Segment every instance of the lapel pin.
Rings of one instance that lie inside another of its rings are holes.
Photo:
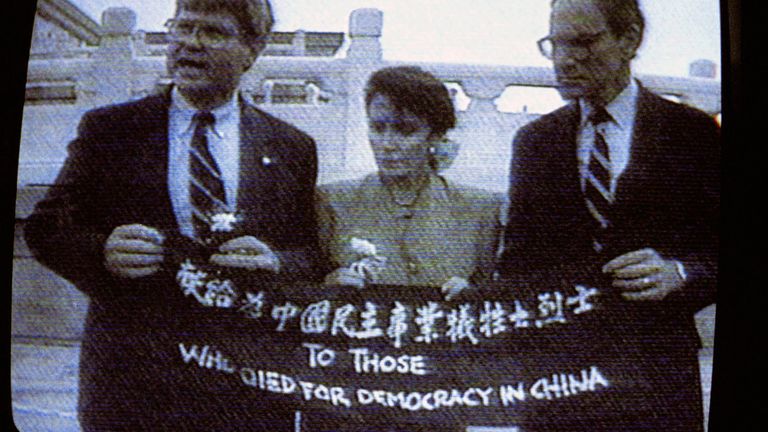
[[[273,162],[273,160],[268,156],[263,156],[262,159],[262,163],[264,166],[268,166],[272,164]]]

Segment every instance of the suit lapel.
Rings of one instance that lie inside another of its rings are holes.
[[[147,173],[150,181],[157,181],[158,185],[162,183],[167,185],[169,139],[168,134],[168,119],[169,101],[163,96],[155,96],[147,100],[136,119],[137,123],[142,127],[135,129],[137,133],[145,135],[137,141],[142,147],[139,155],[144,159],[143,170],[147,171],[153,170]],[[163,188],[167,193],[167,187]]]
[[[631,201],[640,197],[644,194],[643,190],[647,187],[647,179],[653,175],[654,168],[657,164],[653,159],[659,156],[656,150],[660,138],[657,132],[660,120],[659,115],[659,108],[652,94],[640,86],[638,98],[638,104],[632,136],[629,165],[618,181],[616,196],[618,208],[631,206]]]
[[[250,214],[245,218],[255,224],[266,221],[271,207],[277,205],[280,199],[278,195],[288,160],[279,144],[276,133],[268,117],[241,100],[240,139],[240,166],[237,210]]]
[[[170,226],[177,229],[177,222],[171,204],[167,181],[168,173],[168,155],[169,143],[168,130],[169,94],[149,96],[141,103],[137,105],[130,127],[135,135],[135,141],[129,145],[134,146],[131,162],[132,166],[124,166],[124,172],[136,172],[135,177],[128,182],[135,185],[134,193],[138,194],[140,189],[143,193],[141,198],[147,207],[155,210],[148,213],[155,217],[154,224],[161,226]]]
[[[561,177],[552,184],[558,185],[563,198],[562,205],[569,201],[574,208],[581,209],[585,207],[583,201],[580,183],[579,163],[577,154],[578,144],[578,134],[580,122],[580,111],[578,103],[572,103],[564,108],[560,119],[554,122],[563,126],[557,128],[555,138],[552,143],[548,143],[544,145],[555,145],[559,147],[552,149],[551,155],[555,155],[554,166],[549,172]]]

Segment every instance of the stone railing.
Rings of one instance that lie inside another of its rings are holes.
[[[320,159],[320,182],[357,176],[376,168],[367,143],[363,91],[366,80],[372,71],[397,62],[383,60],[380,39],[383,29],[381,12],[375,9],[358,9],[351,14],[348,36],[350,41],[345,57],[261,57],[245,76],[242,85],[244,93],[263,109],[299,126],[317,140]],[[139,55],[136,46],[136,14],[128,8],[110,8],[102,15],[102,42],[89,58],[33,59],[29,63],[28,86],[31,90],[48,85],[64,87],[73,97],[65,103],[49,104],[39,100],[25,107],[20,156],[18,186],[51,183],[66,155],[66,143],[74,137],[77,123],[83,112],[96,106],[137,98],[156,91],[168,83],[164,57]],[[462,181],[502,192],[508,183],[508,162],[511,155],[510,142],[517,128],[549,109],[532,112],[523,108],[512,112],[500,110],[510,89],[535,89],[540,91],[523,93],[527,101],[512,101],[515,106],[536,106],[541,95],[545,95],[554,109],[560,103],[553,90],[554,78],[549,68],[460,64],[416,63],[452,85],[468,107],[459,112],[459,125],[450,137],[462,145],[458,157],[446,174]],[[646,76],[638,77],[650,89],[715,114],[720,112],[720,82],[711,79]]]

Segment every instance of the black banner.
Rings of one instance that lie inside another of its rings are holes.
[[[645,354],[640,353],[649,337],[646,324],[658,318],[652,308],[621,301],[597,267],[585,263],[470,288],[453,301],[445,301],[438,287],[372,285],[360,290],[348,287],[330,287],[312,283],[285,283],[271,276],[214,268],[188,252],[174,260],[175,294],[187,302],[183,327],[172,333],[178,338],[162,348],[166,355],[176,359],[167,375],[176,385],[202,397],[253,391],[253,402],[262,397],[279,398],[288,408],[360,422],[462,425],[516,425],[544,410],[548,416],[592,416],[609,410],[642,411],[645,397],[654,392]]]
[[[628,405],[638,401],[645,383],[632,364],[640,357],[633,355],[635,337],[616,325],[623,314],[609,290],[595,283],[569,282],[560,275],[537,288],[504,282],[477,289],[455,301],[443,301],[437,287],[371,286],[363,290],[307,284],[264,283],[258,286],[246,286],[244,281],[220,280],[199,285],[190,282],[195,269],[182,265],[177,275],[180,293],[189,299],[201,325],[180,334],[176,347],[179,368],[191,384],[204,387],[201,392],[225,391],[235,385],[279,396],[296,409],[362,420],[367,419],[389,422],[501,425],[517,424],[525,414],[546,407],[570,412],[572,406],[582,410],[618,398]]]

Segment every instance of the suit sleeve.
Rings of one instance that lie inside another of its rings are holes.
[[[534,137],[527,127],[518,132],[513,142],[513,156],[510,169],[509,206],[506,228],[504,232],[503,245],[504,249],[499,261],[498,271],[501,275],[506,277],[526,271],[537,264],[527,259],[526,251],[533,242],[531,238],[533,222],[530,212],[529,195],[530,188],[537,183],[535,165],[536,158],[532,152],[534,148]]]
[[[473,282],[482,285],[492,280],[499,246],[502,226],[501,223],[501,212],[503,208],[503,199],[501,196],[493,195],[484,201],[480,207],[484,210],[481,217],[476,236],[477,240],[477,248],[476,252],[477,260],[477,264],[476,269],[472,277]]]
[[[109,233],[103,221],[99,221],[104,206],[99,204],[99,186],[103,183],[98,160],[103,157],[97,150],[98,132],[97,120],[91,114],[86,114],[79,125],[77,138],[69,144],[67,158],[55,182],[46,195],[36,206],[31,216],[26,220],[24,228],[25,239],[37,260],[71,282],[91,297],[101,294],[100,289],[108,290],[118,286],[103,264],[103,247]]]
[[[686,143],[685,148],[691,156],[691,179],[685,192],[691,195],[687,202],[692,203],[686,213],[688,223],[680,228],[667,256],[679,260],[684,266],[687,276],[687,280],[683,290],[671,296],[669,300],[692,308],[694,312],[715,302],[718,269],[720,209],[720,130],[714,119],[701,115],[682,130],[680,140]]]
[[[297,213],[291,216],[294,222],[290,228],[293,232],[292,241],[288,242],[282,247],[277,248],[276,252],[281,262],[281,273],[286,280],[305,280],[316,281],[321,277],[321,255],[318,238],[318,226],[315,202],[315,187],[318,173],[316,146],[314,140],[306,136],[302,136],[298,143],[299,154],[294,169],[301,185],[295,198]]]
[[[330,192],[319,186],[316,196],[316,204],[318,220],[318,229],[321,254],[321,270],[324,275],[344,265],[338,261],[338,255],[335,251],[336,247],[336,239],[337,213],[331,202],[332,200]]]

